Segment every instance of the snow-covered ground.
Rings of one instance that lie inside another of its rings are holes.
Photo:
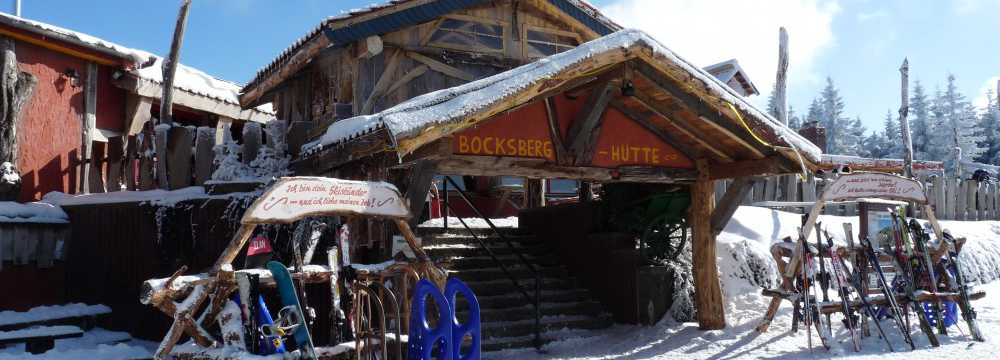
[[[96,328],[84,333],[82,337],[55,340],[55,348],[42,354],[33,355],[24,351],[24,344],[17,344],[0,350],[0,360],[16,359],[87,360],[149,359],[158,345],[158,343],[132,339],[128,333],[111,331],[100,328]]]
[[[795,234],[800,223],[800,215],[752,207],[741,207],[718,239],[719,270],[726,304],[727,329],[714,331],[699,331],[696,323],[682,323],[674,320],[668,315],[653,327],[618,325],[606,330],[573,332],[546,346],[540,355],[532,349],[486,353],[488,359],[662,359],[823,358],[846,356],[861,358],[928,359],[958,358],[981,359],[1000,353],[1000,322],[1000,282],[992,281],[1000,277],[1000,221],[967,222],[942,221],[942,226],[957,237],[967,237],[968,241],[961,258],[968,266],[963,272],[985,283],[986,298],[972,303],[979,315],[980,326],[987,339],[985,343],[974,342],[955,327],[950,327],[948,336],[940,336],[942,347],[932,348],[913,320],[910,331],[917,346],[917,351],[909,351],[893,322],[883,320],[882,325],[897,352],[890,353],[884,342],[876,336],[864,338],[861,353],[854,352],[847,332],[840,323],[840,315],[833,315],[836,345],[829,352],[818,346],[818,339],[813,332],[814,349],[808,349],[806,330],[791,334],[791,306],[784,301],[768,332],[759,335],[754,329],[760,322],[770,299],[760,295],[761,287],[772,287],[776,280],[776,267],[769,252],[770,243]],[[838,244],[846,244],[842,223],[851,222],[856,234],[859,228],[856,217],[821,216],[820,220]],[[969,333],[963,320],[959,321],[960,330]]]

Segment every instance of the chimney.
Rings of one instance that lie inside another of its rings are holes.
[[[827,152],[827,146],[826,132],[824,127],[820,126],[818,121],[808,121],[798,131],[800,135],[801,135],[810,141],[824,152]]]

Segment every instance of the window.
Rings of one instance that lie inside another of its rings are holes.
[[[523,39],[524,39],[524,57],[529,59],[545,57],[571,49],[577,46],[580,43],[578,34],[563,31],[531,27],[525,27]]]
[[[550,179],[546,182],[548,188],[546,192],[548,195],[557,196],[561,195],[566,196],[577,196],[579,189],[579,180],[559,179]]]
[[[451,15],[440,20],[437,27],[428,39],[427,44],[433,46],[471,51],[504,52],[504,40],[505,26],[495,21],[464,16]]]
[[[450,175],[447,177],[452,179],[458,186],[460,190],[466,190],[464,180],[462,176]],[[445,175],[435,175],[434,182],[437,186],[439,190],[443,190],[445,181]],[[448,187],[450,190],[454,190],[455,187],[449,182]]]

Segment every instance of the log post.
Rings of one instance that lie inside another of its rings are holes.
[[[530,179],[526,179],[526,190],[525,192],[526,204],[525,208],[536,208],[545,206],[545,179]]]
[[[10,172],[18,176],[18,131],[21,109],[33,93],[37,80],[33,75],[19,70],[14,47],[14,41],[8,38],[0,37],[0,82],[0,98],[2,106],[0,110],[0,164],[9,163],[1,172]],[[11,201],[16,199],[20,192],[20,176],[12,177],[5,173],[0,173],[5,176],[0,177],[0,201]]]
[[[84,111],[82,129],[82,137],[83,169],[80,181],[80,192],[86,194],[91,192],[91,179],[94,133],[96,130],[96,112],[98,68],[96,63],[87,63],[87,68],[86,81],[84,87]]]
[[[162,95],[160,105],[160,123],[168,124],[172,124],[172,99],[174,78],[180,54],[180,49],[182,45],[184,32],[186,27],[186,20],[190,6],[191,0],[182,0],[177,19],[168,58],[163,60],[162,67]]]
[[[696,162],[698,170],[698,179],[691,187],[691,196],[692,202],[689,215],[692,228],[693,271],[697,317],[700,329],[705,330],[723,329],[726,325],[723,302],[716,260],[716,243],[711,224],[711,220],[715,205],[714,181],[710,179],[708,160],[699,158]]]
[[[908,59],[905,58],[900,69],[901,77],[901,106],[899,110],[899,116],[900,128],[903,142],[904,152],[904,176],[908,178],[913,178],[912,170],[913,152],[908,120],[907,121],[909,107],[908,88],[908,70],[909,72]]]
[[[789,124],[787,114],[786,96],[787,82],[787,73],[789,61],[788,56],[788,35],[785,27],[780,27],[779,32],[779,59],[776,77],[775,90],[774,97],[778,120],[787,127]]]

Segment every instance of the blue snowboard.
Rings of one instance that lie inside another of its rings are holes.
[[[302,322],[293,333],[293,337],[304,359],[316,359],[315,352],[311,337],[309,333],[308,325],[304,323],[304,313],[301,307],[295,287],[290,274],[287,268],[279,262],[273,261],[269,261],[266,266],[271,272],[277,286],[283,307],[293,306],[298,312],[298,317]]]

